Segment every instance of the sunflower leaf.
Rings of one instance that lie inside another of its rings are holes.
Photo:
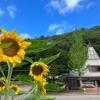
[[[2,48],[6,48],[12,45],[12,44],[11,40],[10,42],[4,42],[0,44],[1,49]]]
[[[29,41],[33,44],[31,45],[26,49],[26,53],[34,53],[41,52],[50,48],[56,45],[57,43],[52,42],[54,41],[50,42],[52,41],[48,41],[37,39],[39,40],[33,40]]]
[[[57,54],[46,58],[40,58],[39,62],[40,61],[41,61],[45,63],[46,64],[48,64],[57,59],[60,55],[60,53]]]
[[[9,92],[8,90],[4,90],[3,93],[6,94],[13,96],[17,95],[16,94],[14,90],[10,89],[9,88]]]
[[[28,64],[27,62],[22,62],[20,63],[19,63],[15,66],[18,67]]]
[[[51,98],[50,98],[46,96],[42,96],[40,100],[56,100],[56,98],[55,97]]]
[[[24,59],[25,60],[31,63],[33,63],[33,60],[29,57],[25,56]]]
[[[31,84],[31,82],[34,86],[32,78],[30,76],[24,75],[17,75],[13,78],[16,80],[20,81],[22,84],[29,83]]]

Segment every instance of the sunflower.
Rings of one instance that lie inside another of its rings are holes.
[[[42,89],[41,87],[42,95],[46,95],[46,91],[45,87],[46,83],[46,79],[44,77],[43,80],[41,84]]]
[[[43,83],[44,79],[43,76],[47,75],[49,70],[48,71],[48,66],[45,64],[41,62],[36,62],[31,65],[29,75],[33,77],[34,79],[35,80],[41,83]]]
[[[14,84],[10,86],[11,89],[15,91],[16,95],[19,94],[20,89],[19,89],[18,85],[14,85]]]
[[[4,90],[5,88],[5,84],[4,86],[5,80],[2,76],[0,79],[0,91]]]
[[[42,95],[46,95],[46,90],[44,86],[42,86]]]
[[[28,42],[25,42],[24,39],[18,36],[17,37],[16,30],[14,30],[11,32],[7,32],[6,30],[2,29],[1,32],[2,30],[2,34],[0,36],[0,44],[2,45],[4,43],[10,43],[10,45],[9,46],[4,48],[0,47],[0,61],[3,62],[1,61],[7,62],[8,61],[13,64],[13,68],[16,64],[17,63],[21,63],[21,60],[24,59],[25,52],[24,49],[32,43]]]

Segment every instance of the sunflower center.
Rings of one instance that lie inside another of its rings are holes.
[[[0,82],[0,87],[3,87],[4,86],[3,82]]]
[[[40,75],[43,71],[43,67],[40,65],[34,65],[34,67],[32,69],[32,73],[36,75]]]
[[[5,48],[3,48],[3,53],[8,56],[12,57],[16,55],[17,55],[18,49],[19,51],[19,46],[17,42],[12,39],[6,39],[2,41],[2,43],[7,42],[11,42],[12,43],[9,47]]]
[[[17,88],[15,87],[10,88],[15,91],[17,91]]]

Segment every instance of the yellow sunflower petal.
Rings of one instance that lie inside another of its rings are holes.
[[[0,41],[4,40],[4,35],[1,34],[0,37]]]
[[[21,60],[24,59],[25,53],[24,49],[31,43],[27,42],[24,42],[24,38],[22,38],[19,36],[17,36],[16,31],[16,30],[11,31],[13,32],[7,32],[6,30],[2,29],[2,35],[0,35],[0,43],[7,42],[11,42],[11,45],[5,48],[0,48],[0,61],[8,62],[6,61],[8,61],[13,64],[14,67],[16,64],[17,63],[21,63]]]
[[[3,52],[1,47],[0,50],[0,54],[4,53]]]
[[[42,90],[42,95],[46,96],[44,95],[46,95],[46,90],[43,85]]]
[[[25,53],[26,52],[22,49],[20,49],[17,54],[21,59],[24,59]]]
[[[16,95],[19,94],[20,90],[18,86],[19,85],[12,84],[10,87],[11,89],[15,91]]]
[[[6,62],[7,60],[8,62],[8,57],[6,55],[2,55],[2,61]]]
[[[9,37],[9,32],[8,32],[4,29],[2,28],[1,30],[3,34],[3,36],[6,37],[4,38]]]
[[[0,91],[4,90],[5,89],[5,85],[4,84],[5,80],[4,77],[1,77],[0,80]]]
[[[19,36],[16,36],[15,40],[19,43],[24,41],[25,39]]]
[[[3,56],[1,54],[0,57],[0,63],[3,59]]]
[[[13,69],[15,67],[16,63],[12,57],[9,57],[8,60],[13,66]]]
[[[41,62],[36,62],[32,64],[30,68],[30,74],[29,72],[30,76],[34,77],[33,76],[38,78],[40,75],[40,77],[44,75],[47,75],[49,70],[48,71],[48,66],[45,64]]]
[[[13,63],[13,61],[12,57],[9,57],[8,59],[10,63]]]
[[[34,80],[40,83],[41,85],[43,81],[43,79],[42,74],[41,76],[34,76]]]
[[[16,63],[21,63],[21,58],[18,57],[18,56],[14,56],[16,57],[13,57],[13,61]]]
[[[11,33],[11,34],[10,38],[15,39],[17,35],[16,34],[16,30],[13,30]]]
[[[42,83],[43,86],[47,85],[45,84],[47,83],[45,78],[43,78]]]
[[[1,28],[2,33],[7,33],[7,31],[6,30],[2,28],[2,30]]]
[[[8,32],[4,32],[6,33],[3,33],[5,38],[9,38],[10,37],[10,33]]]
[[[28,46],[32,44],[29,42],[23,42],[21,43],[20,44],[20,48],[22,49],[26,49],[27,45]]]

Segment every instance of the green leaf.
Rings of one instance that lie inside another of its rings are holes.
[[[18,64],[15,66],[18,67],[28,64],[27,62],[22,62]]]
[[[11,96],[15,96],[16,94],[14,90],[10,89],[9,88],[9,92],[8,90],[4,90],[3,93],[6,94],[10,95]]]
[[[37,91],[34,96],[34,100],[40,100],[41,96],[41,92],[38,88]]]
[[[0,44],[1,49],[2,48],[6,48],[12,45],[12,44],[11,40],[10,42],[4,42]]]
[[[17,80],[21,81],[24,85],[26,83],[30,83],[31,85],[31,82],[34,86],[34,83],[31,77],[26,75],[18,75],[14,77],[16,81]]]
[[[37,94],[37,99],[36,96],[31,96],[25,99],[26,100],[56,100],[55,96],[54,98],[44,97],[39,98]]]
[[[33,96],[29,97],[28,97],[24,100],[35,100]]]
[[[33,60],[29,57],[25,56],[24,60],[29,61],[27,62],[33,63]]]
[[[56,100],[56,98],[55,97],[51,98],[44,96],[43,98],[42,96],[40,100]]]
[[[40,60],[38,61],[45,62],[43,63],[48,64],[57,59],[60,55],[60,53],[56,54],[56,55],[45,58],[40,58]]]
[[[41,97],[41,93],[38,89],[37,92],[32,95],[34,96],[30,96],[25,99],[26,100],[42,100],[40,99]]]
[[[0,29],[0,35],[2,32],[3,28],[1,26]]]
[[[46,40],[42,40],[38,39],[39,40],[33,40],[31,41],[32,45],[31,45],[26,49],[26,53],[35,53],[43,51],[48,49],[54,46],[56,43],[47,41]]]

